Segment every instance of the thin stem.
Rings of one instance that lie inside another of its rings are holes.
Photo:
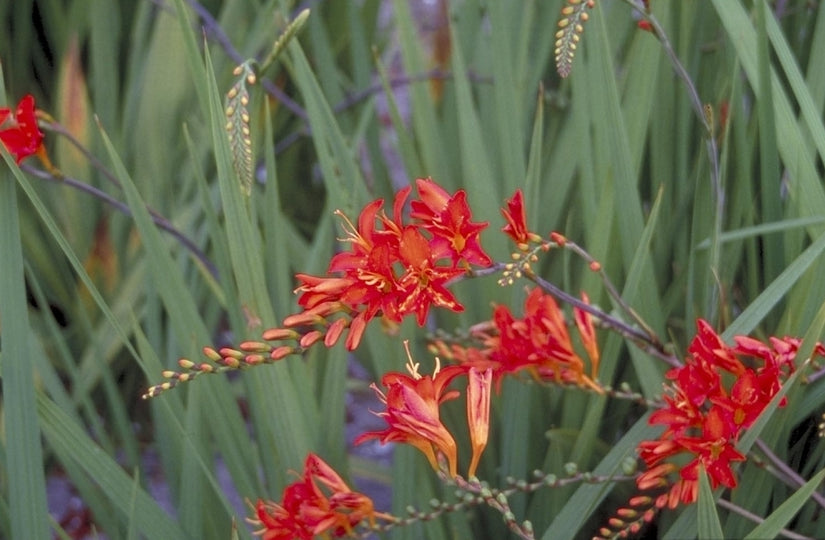
[[[48,115],[39,111],[39,126],[47,130],[60,135],[67,139],[90,163],[97,171],[101,173],[106,180],[119,189],[122,189],[120,182],[105,166],[97,157],[93,154],[70,132],[61,124]],[[56,172],[51,174],[59,179],[63,172]]]
[[[756,443],[757,447],[761,450],[770,462],[790,483],[789,485],[795,489],[799,488],[806,483],[805,479],[801,477],[798,473],[791,468],[772,451],[765,442],[757,437]],[[811,499],[817,502],[821,507],[825,508],[825,496],[815,491],[811,495]]]
[[[635,481],[636,476],[619,475],[605,476],[594,475],[584,472],[569,477],[559,478],[552,474],[546,474],[539,471],[535,474],[538,479],[534,482],[525,482],[508,479],[511,486],[503,489],[487,487],[485,482],[474,480],[468,481],[460,477],[450,478],[444,473],[439,473],[439,477],[447,485],[457,487],[471,496],[455,503],[441,502],[432,503],[434,509],[428,512],[409,509],[410,517],[397,519],[396,521],[370,528],[370,531],[385,532],[393,528],[407,526],[420,521],[431,521],[449,512],[461,511],[474,506],[478,506],[486,503],[486,498],[479,493],[482,489],[487,489],[494,499],[499,494],[509,497],[517,493],[532,493],[544,488],[559,488],[579,483],[595,484],[613,482],[628,482]],[[369,533],[365,533],[362,537],[366,538]]]
[[[664,29],[656,17],[638,0],[622,0],[636,10],[651,26],[653,34],[659,41],[677,76],[682,82],[687,92],[690,103],[695,115],[704,129],[706,150],[710,168],[710,176],[711,184],[715,197],[715,213],[714,230],[716,238],[721,233],[722,221],[724,213],[725,198],[721,180],[719,165],[719,153],[713,126],[710,118],[706,115],[704,107],[695,84],[687,71],[679,59]],[[712,260],[718,260],[714,256]]]
[[[239,65],[246,60],[232,44],[220,25],[204,6],[196,0],[186,0],[187,4],[192,8],[200,20],[207,35],[215,40],[233,62]],[[260,82],[265,91],[271,96],[277,100],[295,115],[304,120],[308,118],[306,111],[272,82],[265,79]],[[173,11],[171,7],[163,0],[147,0],[167,11]]]
[[[718,505],[744,517],[756,523],[760,524],[765,521],[765,519],[731,502],[724,499],[719,499],[716,501]],[[782,536],[797,540],[815,540],[811,537],[805,536],[783,528],[781,531]]]
[[[126,215],[132,217],[132,213],[128,206],[101,190],[72,177],[61,175],[57,175],[25,164],[21,164],[21,169],[35,177],[48,181],[60,184],[64,184],[79,191],[86,193],[106,203]],[[218,273],[215,266],[198,246],[171,223],[156,212],[150,209],[149,213],[152,220],[159,228],[167,232],[194,255],[213,277],[217,277]]]
[[[394,89],[416,83],[429,81],[434,79],[439,80],[449,80],[453,77],[452,72],[442,70],[437,68],[432,70],[418,74],[399,76],[388,80],[388,84],[390,88]],[[334,112],[340,112],[349,108],[367,99],[377,93],[383,91],[383,87],[381,83],[376,83],[366,88],[351,94],[333,107]],[[493,83],[492,77],[484,77],[468,71],[467,76],[470,81],[476,83]]]
[[[810,384],[814,383],[825,375],[825,367],[822,367],[810,375],[806,377],[806,382]]]
[[[597,307],[586,303],[564,291],[548,281],[532,273],[523,273],[524,277],[535,283],[558,300],[587,312],[597,318],[602,324],[615,330],[645,352],[661,359],[673,367],[681,367],[681,362],[674,356],[666,351],[657,339],[651,337],[646,333],[603,311]],[[467,277],[479,277],[499,273],[505,270],[507,265],[503,263],[495,263],[487,268],[474,270]]]
[[[599,265],[598,273],[608,293],[620,308],[627,313],[630,318],[646,332],[651,342],[659,346],[659,341],[654,331],[650,327],[622,297],[598,261],[583,248],[574,242],[566,240],[564,244],[565,248],[569,249],[584,259],[589,264],[595,263]]]

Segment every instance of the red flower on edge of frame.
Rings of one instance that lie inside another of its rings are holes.
[[[665,406],[651,415],[648,423],[665,425],[665,431],[655,440],[641,441],[638,452],[648,469],[637,478],[637,486],[642,490],[670,485],[669,491],[657,499],[655,506],[675,508],[679,503],[690,504],[696,501],[698,490],[698,468],[700,464],[706,469],[712,487],[724,486],[733,489],[738,483],[731,464],[746,459],[735,447],[742,432],[750,427],[781,388],[787,376],[793,372],[795,356],[801,341],[794,338],[771,338],[771,346],[746,336],[736,336],[734,346],[727,345],[706,321],[699,319],[697,323],[697,333],[688,349],[689,354],[684,366],[670,370],[666,375],[671,382],[666,388]],[[689,461],[682,466],[668,459],[687,453]],[[823,355],[825,347],[817,343],[814,354]],[[677,471],[679,476],[675,482],[667,478]]]
[[[0,140],[14,157],[18,165],[25,158],[38,153],[42,146],[43,135],[38,126],[35,114],[35,101],[32,95],[28,94],[19,101],[14,116],[9,108],[0,108],[0,128],[10,120],[10,126],[0,130]]]

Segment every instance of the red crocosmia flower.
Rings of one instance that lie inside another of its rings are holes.
[[[523,246],[526,248],[530,240],[530,233],[527,226],[522,189],[518,189],[514,194],[512,198],[507,201],[507,209],[502,208],[501,212],[507,223],[502,229],[519,247]]]
[[[298,303],[305,311],[286,318],[283,326],[316,325],[328,326],[327,317],[340,312],[350,319],[350,323],[340,322],[330,329],[336,335],[325,337],[324,342],[328,347],[335,343],[348,327],[346,345],[351,351],[357,347],[368,323],[378,315],[391,324],[400,323],[405,316],[414,314],[419,325],[424,325],[431,306],[446,308],[456,312],[463,312],[463,307],[446,288],[450,281],[463,275],[467,264],[488,265],[492,263],[478,244],[478,234],[487,224],[473,224],[463,192],[451,196],[431,181],[419,180],[418,187],[422,200],[413,201],[413,223],[404,223],[403,210],[412,188],[408,186],[397,193],[394,201],[392,219],[383,212],[383,200],[379,199],[366,205],[358,217],[357,227],[338,211],[344,221],[345,237],[341,241],[348,243],[351,249],[337,254],[331,259],[326,278],[298,273],[300,297]]]
[[[280,503],[258,500],[255,507],[256,519],[249,519],[251,523],[261,527],[257,532],[265,540],[311,540],[318,535],[340,537],[353,535],[354,527],[363,521],[368,519],[373,526],[376,519],[392,519],[392,517],[375,511],[371,499],[363,494],[352,491],[334,470],[317,455],[310,453],[305,460],[304,472],[302,477],[285,488]]]
[[[355,444],[360,444],[369,439],[378,438],[382,444],[389,442],[398,442],[412,445],[424,454],[434,469],[439,471],[438,452],[446,459],[450,476],[455,477],[457,473],[457,448],[455,440],[440,419],[439,407],[443,402],[458,397],[459,391],[448,391],[447,387],[455,377],[466,372],[461,366],[451,366],[436,370],[432,376],[418,374],[416,365],[410,361],[407,367],[411,375],[395,372],[386,373],[382,378],[382,385],[387,388],[386,394],[373,384],[372,386],[380,400],[386,405],[386,411],[375,414],[385,419],[389,427],[382,431],[364,433],[355,440]]]
[[[462,259],[468,263],[484,267],[490,266],[493,262],[480,245],[480,232],[488,226],[488,222],[476,223],[471,221],[471,214],[464,190],[459,190],[451,198],[444,189],[430,179],[416,179],[420,199],[411,202],[411,217],[420,221],[421,227],[431,233],[433,237],[430,242],[433,251],[437,257],[450,257],[455,266]]]
[[[35,104],[33,96],[27,94],[19,102],[13,116],[10,108],[0,108],[0,140],[15,159],[18,164],[24,159],[41,151],[43,135],[38,126],[35,114]],[[3,128],[7,123],[7,127]]]
[[[706,321],[699,319],[697,322],[697,333],[687,351],[692,355],[704,361],[717,368],[722,369],[736,375],[738,375],[744,372],[745,367],[735,354],[734,350],[724,342],[721,338]]]
[[[745,460],[745,456],[736,450],[735,445],[743,431],[750,427],[781,388],[784,381],[794,368],[794,361],[799,342],[791,338],[771,338],[771,346],[745,336],[735,337],[736,346],[727,345],[706,321],[698,320],[697,333],[688,349],[689,354],[684,366],[667,372],[670,382],[664,396],[665,406],[651,415],[649,423],[665,425],[665,430],[657,441],[642,441],[637,449],[648,470],[637,478],[637,486],[642,490],[671,484],[669,491],[657,500],[656,507],[676,507],[679,503],[688,504],[695,502],[698,491],[698,469],[700,465],[706,470],[712,487],[724,486],[732,489],[738,484],[731,464]],[[817,343],[816,354],[825,353],[823,346]],[[683,453],[690,457],[687,463],[680,466],[675,463],[684,463]],[[677,471],[679,476],[675,481],[669,478]]]
[[[404,313],[415,313],[419,326],[424,326],[430,305],[447,308],[457,312],[463,311],[463,307],[446,287],[446,283],[455,278],[464,274],[463,270],[457,268],[437,267],[429,243],[416,228],[408,226],[403,231],[399,249],[400,259],[406,269],[405,274],[399,278],[400,298],[402,299],[398,305],[398,311]]]
[[[462,365],[482,370],[491,368],[498,389],[503,376],[524,370],[537,379],[589,387],[600,392],[600,386],[585,373],[585,362],[577,353],[571,339],[563,313],[552,297],[536,287],[528,295],[525,301],[523,319],[516,318],[506,306],[500,305],[495,308],[492,323],[475,328],[474,335],[485,346],[481,350],[453,348],[451,356],[461,361]],[[592,373],[596,374],[599,357],[592,322],[584,313],[576,313],[577,325],[583,332],[582,339],[591,361]]]

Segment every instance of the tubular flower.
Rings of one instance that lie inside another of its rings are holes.
[[[488,440],[489,430],[489,423],[490,401],[492,377],[492,369],[488,368],[482,372],[475,368],[470,368],[468,372],[467,403],[467,414],[472,450],[472,460],[468,472],[468,477],[474,476],[479,460]]]
[[[41,151],[43,135],[38,126],[35,114],[35,104],[33,96],[28,94],[19,101],[14,116],[10,108],[0,108],[0,140],[15,159],[18,164],[24,159]],[[6,128],[2,127],[9,124]]]
[[[405,316],[414,314],[419,325],[424,325],[430,306],[446,308],[456,312],[462,311],[463,307],[447,289],[448,282],[464,274],[466,265],[473,264],[487,266],[491,261],[479,244],[479,233],[487,224],[473,223],[464,193],[460,191],[451,197],[432,181],[418,179],[417,186],[421,200],[412,201],[412,222],[405,222],[402,210],[412,190],[409,186],[397,192],[394,202],[392,219],[383,212],[383,200],[379,199],[366,205],[360,214],[356,227],[344,216],[345,237],[341,240],[351,245],[350,249],[335,255],[330,262],[327,277],[298,274],[300,296],[298,302],[305,311],[289,317],[283,322],[287,327],[306,324],[324,323],[329,315],[342,312],[351,317],[346,344],[351,351],[357,347],[367,324],[378,314],[391,323],[399,323]],[[324,340],[329,347],[344,331],[344,323],[338,323],[335,339]]]
[[[519,188],[514,194],[512,198],[507,201],[507,209],[502,208],[501,212],[507,223],[502,229],[517,245],[521,249],[526,249],[533,235],[527,227],[526,216],[524,207],[523,192]]]
[[[585,362],[577,353],[570,336],[564,314],[552,297],[538,288],[533,288],[524,302],[524,318],[516,318],[506,306],[500,305],[495,307],[492,321],[478,326],[473,330],[474,337],[482,343],[483,348],[453,346],[448,355],[466,367],[474,367],[482,371],[488,368],[492,369],[492,377],[498,388],[504,375],[525,371],[538,380],[549,380],[563,384],[573,384],[589,387],[600,392],[602,388],[585,371]],[[585,351],[590,358],[591,372],[595,378],[598,365],[598,347],[590,315],[575,309],[575,317]]]
[[[658,440],[640,442],[639,453],[648,470],[637,478],[637,486],[641,489],[670,485],[669,491],[658,499],[657,506],[675,508],[679,503],[688,504],[696,501],[698,490],[698,468],[701,464],[707,472],[712,487],[736,488],[737,480],[731,465],[746,458],[734,447],[742,432],[749,428],[780,389],[785,379],[794,369],[794,360],[800,341],[793,338],[771,338],[771,346],[745,336],[736,336],[734,346],[727,345],[706,321],[698,320],[697,333],[688,349],[689,354],[683,367],[671,370],[665,375],[671,382],[665,389],[665,406],[651,415],[649,423],[665,425],[665,429]],[[825,347],[818,343],[814,352],[821,355],[825,354]],[[683,454],[689,456],[686,464],[678,466],[673,462],[684,463]],[[675,482],[670,476],[678,472]]]
[[[258,500],[255,508],[256,518],[248,521],[262,528],[255,532],[265,540],[311,540],[317,535],[331,535],[335,537],[353,536],[354,527],[364,520],[368,520],[374,526],[375,519],[393,519],[389,516],[375,511],[371,499],[363,494],[352,491],[334,470],[317,455],[310,453],[305,460],[304,472],[302,477],[285,488],[280,503]]]
[[[378,397],[386,406],[386,411],[376,414],[385,419],[389,427],[382,431],[364,433],[355,440],[355,444],[360,444],[370,439],[377,438],[383,444],[389,442],[398,442],[410,444],[423,453],[435,470],[439,470],[437,452],[446,458],[449,473],[451,477],[457,476],[457,446],[455,440],[440,419],[439,407],[443,402],[458,397],[458,391],[446,391],[447,387],[455,377],[462,374],[466,371],[458,366],[452,366],[442,369],[437,368],[433,375],[420,375],[417,371],[418,364],[413,364],[411,359],[407,366],[410,375],[397,372],[389,372],[382,377],[382,385],[388,389],[385,394],[375,384],[371,385]]]

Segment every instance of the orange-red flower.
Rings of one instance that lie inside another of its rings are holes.
[[[365,495],[351,490],[335,471],[318,456],[310,452],[305,461],[304,472],[302,477],[285,488],[280,503],[258,500],[255,507],[256,519],[249,519],[252,523],[261,527],[257,532],[265,540],[311,540],[317,535],[331,535],[335,537],[352,536],[354,527],[363,521],[368,519],[373,526],[375,519],[392,519],[391,517],[375,511],[371,499]]]
[[[415,313],[418,326],[424,325],[430,306],[443,307],[456,312],[463,312],[463,307],[446,287],[448,282],[464,273],[462,269],[438,266],[436,256],[431,245],[418,229],[410,226],[404,228],[399,246],[399,257],[406,271],[398,279],[400,298],[396,303],[398,313]]]
[[[424,454],[434,469],[439,471],[438,452],[446,459],[449,473],[453,478],[457,473],[457,446],[455,440],[440,419],[440,406],[443,402],[458,397],[459,392],[446,390],[454,378],[464,373],[464,369],[458,366],[450,366],[443,369],[436,369],[433,375],[420,375],[417,371],[418,364],[413,364],[411,359],[407,367],[411,375],[397,372],[389,372],[382,377],[382,385],[387,388],[386,395],[374,383],[372,386],[380,400],[386,405],[386,411],[375,414],[384,418],[388,425],[386,430],[364,433],[355,440],[355,444],[360,444],[369,439],[376,438],[383,444],[389,442],[399,442],[412,445]]]
[[[463,260],[470,264],[486,267],[493,262],[480,245],[480,232],[488,226],[487,222],[477,223],[471,222],[471,214],[464,190],[459,190],[452,196],[430,179],[417,179],[416,183],[420,198],[411,202],[411,217],[419,222],[421,227],[432,234],[431,247],[436,257],[446,256],[451,258],[454,266]]]
[[[671,484],[669,491],[658,499],[657,506],[674,508],[680,503],[689,504],[696,501],[698,490],[698,468],[701,464],[707,472],[712,487],[723,486],[733,488],[738,484],[731,465],[746,458],[734,447],[742,432],[749,428],[780,389],[783,382],[794,369],[794,360],[800,341],[793,338],[771,338],[771,346],[745,336],[736,336],[734,346],[727,345],[706,321],[698,320],[697,333],[688,349],[689,354],[684,366],[669,371],[666,376],[672,382],[666,387],[665,406],[651,415],[649,423],[665,425],[665,430],[657,440],[641,442],[639,452],[648,469],[637,478],[637,485],[642,490]],[[818,343],[815,353],[823,355],[825,347]],[[683,455],[687,455],[688,463],[679,466]],[[669,478],[674,473],[679,473],[676,480]]]
[[[6,124],[10,125],[0,130],[0,140],[14,157],[18,164],[27,157],[37,153],[41,150],[43,135],[38,126],[35,114],[34,97],[26,94],[19,102],[13,116],[10,108],[0,108],[0,129]]]
[[[530,233],[527,226],[522,189],[518,189],[514,194],[512,198],[507,201],[507,209],[502,208],[501,212],[507,223],[502,229],[518,246],[527,246],[530,240]]]
[[[449,282],[462,275],[469,264],[489,266],[490,260],[479,244],[479,233],[486,225],[472,222],[465,194],[460,191],[451,197],[431,180],[418,179],[417,186],[421,200],[412,201],[411,222],[405,222],[402,210],[413,188],[404,188],[395,195],[392,219],[382,211],[383,200],[379,199],[366,205],[359,216],[357,227],[344,217],[346,237],[341,240],[350,244],[350,249],[335,255],[331,260],[326,278],[298,273],[300,298],[298,302],[305,310],[286,319],[283,325],[328,324],[327,316],[340,312],[349,317],[349,322],[336,322],[336,335],[324,342],[329,346],[349,327],[346,345],[351,351],[356,348],[369,321],[379,314],[391,323],[399,323],[405,316],[414,314],[419,325],[425,324],[431,306],[440,307],[459,312],[464,308],[447,288]]]
[[[468,378],[466,401],[467,417],[472,449],[472,459],[468,471],[468,477],[474,476],[489,435],[489,419],[492,369],[481,370],[454,365],[441,369],[439,360],[432,376],[418,374],[418,364],[413,362],[408,350],[407,374],[392,372],[385,374],[381,382],[387,389],[386,394],[373,384],[373,388],[381,401],[386,405],[386,411],[375,414],[385,419],[388,425],[386,430],[364,433],[355,440],[355,445],[376,437],[383,444],[387,442],[397,442],[409,444],[421,451],[436,471],[441,470],[439,456],[446,461],[447,470],[452,478],[457,475],[457,445],[452,435],[440,419],[440,404],[459,396],[459,391],[446,389],[456,377],[467,374]]]
[[[482,342],[484,348],[454,346],[449,352],[450,357],[460,361],[462,365],[483,370],[491,368],[493,379],[499,387],[503,376],[524,370],[536,379],[553,381],[558,383],[585,386],[601,391],[595,379],[598,368],[598,346],[590,315],[578,309],[574,309],[576,322],[584,349],[589,357],[592,378],[585,373],[585,362],[576,351],[570,336],[564,314],[552,297],[538,288],[533,288],[525,299],[523,319],[515,317],[507,306],[501,305],[495,307],[493,321],[476,327],[473,335]]]

